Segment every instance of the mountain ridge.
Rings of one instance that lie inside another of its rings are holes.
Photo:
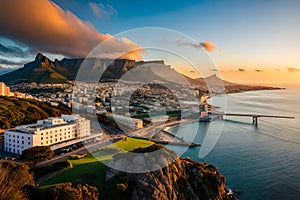
[[[156,80],[159,81],[166,81],[176,83],[180,82],[195,86],[201,90],[207,90],[221,93],[225,91],[229,93],[236,92],[256,90],[283,89],[279,88],[260,86],[253,86],[234,83],[223,80],[214,74],[208,77],[194,79],[178,72],[165,64],[163,60],[153,61],[139,61],[124,59],[119,59],[113,60],[109,59],[87,58],[64,58],[60,60],[56,59],[53,61],[42,54],[38,53],[33,61],[26,64],[23,67],[11,72],[0,75],[0,81],[4,82],[8,85],[11,85],[21,83],[29,83],[33,82],[40,83],[65,83],[68,81],[76,80],[83,81],[98,81],[103,82],[111,80],[121,80],[149,82]]]

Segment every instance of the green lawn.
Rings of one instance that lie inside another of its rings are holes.
[[[69,160],[72,162],[73,168],[64,171],[60,174],[53,177],[48,180],[41,185],[43,189],[44,188],[51,185],[59,183],[67,182],[71,182],[76,185],[79,184],[83,184],[87,183],[95,186],[101,191],[102,186],[104,182],[106,165],[101,162],[113,159],[112,158],[112,155],[118,152],[123,151],[130,151],[139,147],[145,147],[149,146],[153,144],[153,142],[145,140],[131,138],[127,138],[126,141],[122,140],[110,145],[103,147],[103,149],[93,154],[81,159],[75,160]]]

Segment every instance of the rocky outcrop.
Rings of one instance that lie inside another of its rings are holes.
[[[106,180],[107,182],[104,195],[106,199],[120,199],[145,200],[149,199],[180,200],[191,199],[195,200],[200,199],[214,199],[218,200],[225,199],[231,199],[226,190],[225,185],[225,177],[217,171],[216,167],[202,163],[192,161],[191,159],[184,159],[180,158],[173,152],[159,145],[155,145],[143,149],[139,149],[134,152],[127,153],[120,155],[114,157],[111,167],[106,170]],[[137,172],[145,171],[141,173],[133,173],[134,169]]]

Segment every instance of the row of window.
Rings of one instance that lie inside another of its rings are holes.
[[[15,136],[17,135],[12,135],[13,138],[20,138],[19,135]],[[11,136],[9,133],[8,137],[12,137]],[[23,139],[24,139],[24,136],[20,137]],[[30,137],[28,137],[28,140],[30,140]]]
[[[19,148],[20,146],[18,145],[11,145],[10,143],[6,143],[6,150],[7,148],[12,146],[13,147],[15,147]],[[21,145],[21,149],[24,149],[24,146],[22,146]],[[7,146],[8,146],[9,147],[7,147]]]
[[[8,152],[20,154],[21,152],[19,149],[15,150],[17,149],[13,149],[6,147],[6,151]],[[23,150],[23,149],[22,148],[22,150]]]
[[[46,141],[45,143],[46,145],[50,143],[51,145],[53,142],[52,138],[50,141]],[[61,136],[59,139],[61,142],[63,140]],[[58,142],[58,141],[57,137],[54,141],[56,141],[54,143]],[[44,142],[41,142],[41,145],[44,145]],[[64,139],[66,140],[67,138],[65,135]],[[70,135],[69,134],[68,139],[70,139]]]
[[[9,142],[13,141],[11,142],[19,144],[19,140],[15,141],[17,140],[13,140],[9,139],[8,142]],[[28,141],[28,145],[30,145],[30,141]],[[24,144],[24,141],[21,141],[22,144]],[[7,143],[6,142],[6,144],[7,144]]]
[[[52,134],[53,132],[52,131],[48,132],[48,131],[44,133],[47,135],[48,135],[48,133]],[[53,131],[56,133],[59,131],[57,130]],[[63,130],[64,129],[60,129],[60,132],[62,132]],[[68,127],[68,131],[69,129],[70,131],[70,127]],[[64,131],[65,131],[67,130],[65,127]],[[40,134],[43,135],[43,132]]]
[[[55,137],[57,138],[58,136],[56,133]],[[64,133],[65,137],[67,134],[67,133]],[[50,137],[51,138],[53,138],[52,134]],[[68,136],[69,134],[70,136],[70,132],[68,132]],[[60,136],[62,136],[62,133],[60,133]],[[43,140],[43,137],[41,137],[41,140]],[[48,137],[45,138],[48,139]]]

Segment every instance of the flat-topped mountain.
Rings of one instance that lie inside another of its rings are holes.
[[[167,65],[162,60],[156,61],[139,61],[124,59],[118,59],[114,60],[110,59],[90,58],[74,58],[72,59],[64,58],[60,60],[55,59],[54,62],[39,52],[34,61],[27,63],[23,67],[11,72],[1,75],[0,76],[0,81],[4,82],[9,85],[20,83],[29,83],[33,82],[40,83],[64,83],[71,80],[88,81],[100,81],[104,82],[110,80],[119,80],[147,82],[159,81],[177,83],[185,83],[196,87],[203,91],[208,90],[215,93],[232,92],[237,92],[253,90],[274,89],[280,89],[278,88],[259,86],[252,86],[233,83],[220,79],[218,76],[214,75],[204,78],[199,78],[193,79],[178,72]]]
[[[97,76],[101,71],[103,74],[102,79],[117,79],[123,74],[131,68],[136,67],[136,62],[132,60],[118,59],[113,61],[108,59],[86,58],[88,59],[82,58],[69,59],[65,58],[60,60],[53,61],[40,53],[35,57],[35,60],[26,64],[21,68],[9,73],[0,76],[0,80],[8,84],[12,84],[24,82],[31,83],[31,82],[42,83],[63,83],[67,81],[76,79],[77,73],[80,67],[84,64],[86,73],[87,71],[89,75],[95,75],[94,77],[89,77],[89,81],[95,78],[99,78]],[[110,64],[109,68],[107,68],[107,64]]]

